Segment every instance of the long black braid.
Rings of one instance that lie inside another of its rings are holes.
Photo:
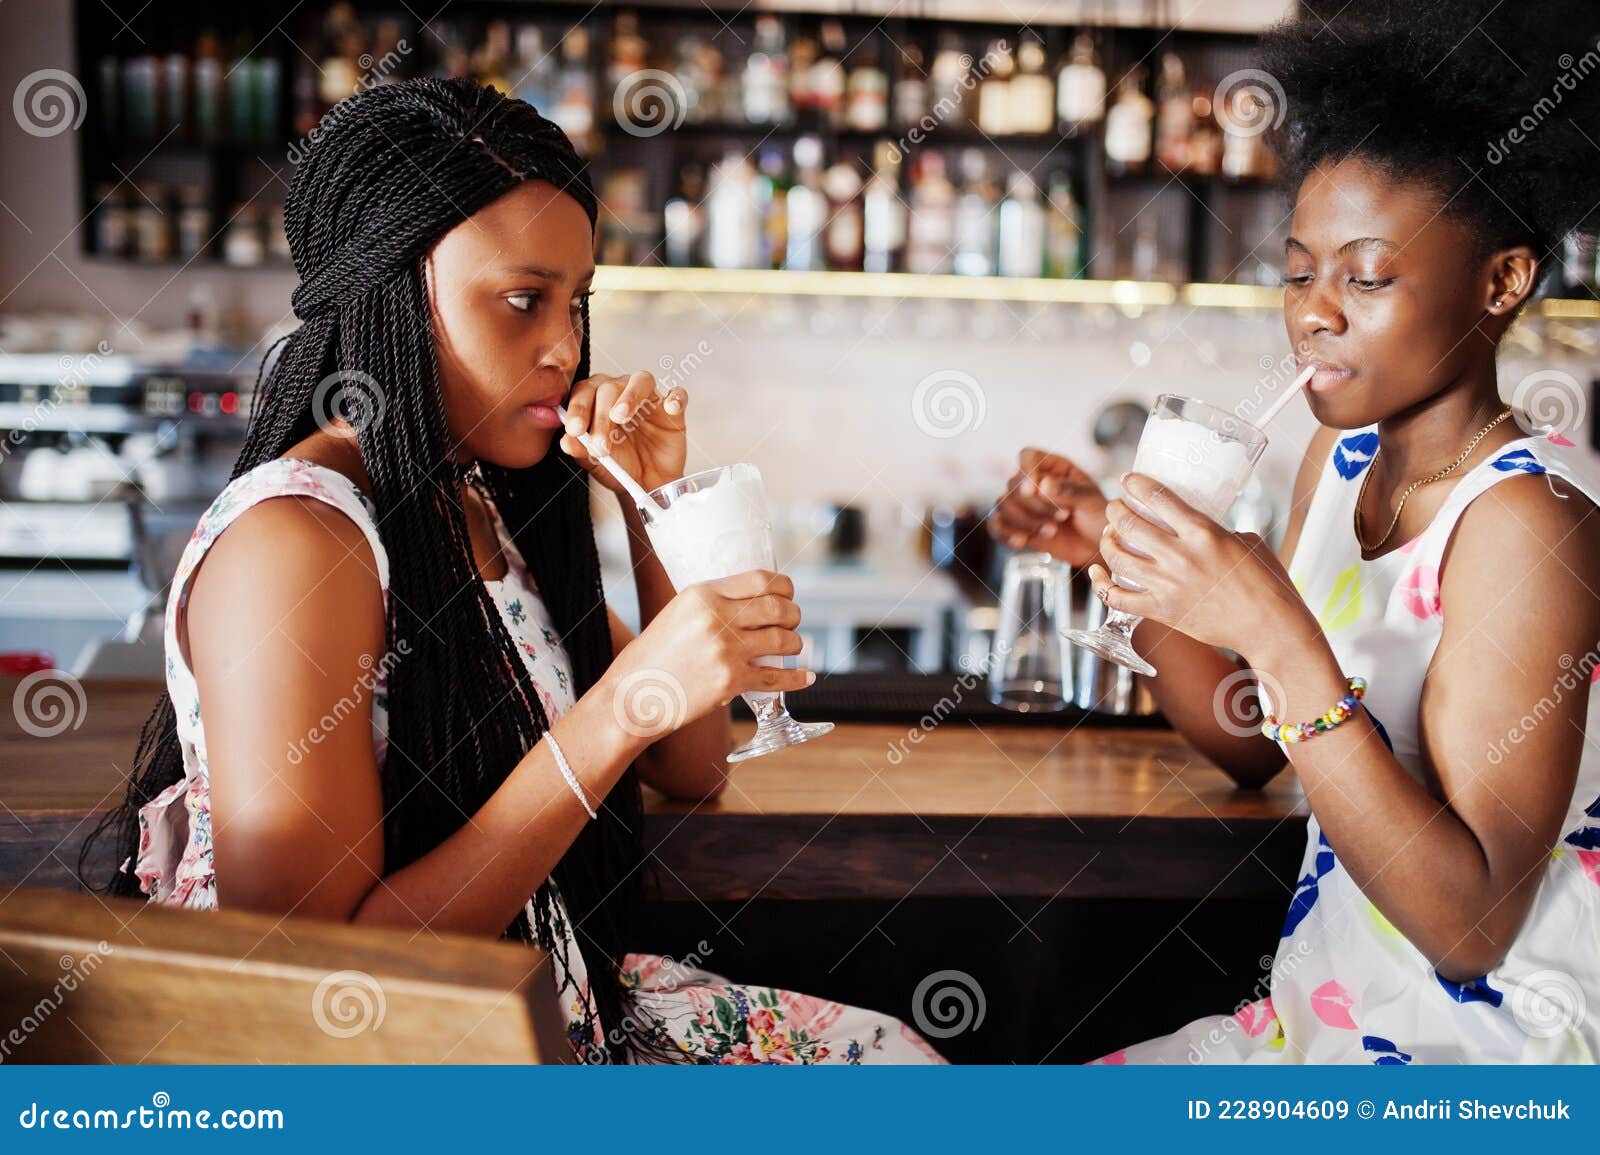
[[[326,421],[335,402],[354,427],[392,574],[385,635],[391,653],[402,638],[409,647],[391,669],[388,692],[388,751],[382,773],[386,871],[396,870],[435,848],[481,807],[550,724],[519,653],[476,570],[443,405],[421,261],[442,235],[526,179],[544,179],[574,197],[594,223],[597,205],[584,165],[563,133],[528,105],[466,80],[427,80],[372,88],[334,108],[294,175],[285,213],[291,252],[301,280],[292,301],[302,323],[258,382],[253,415],[233,477],[280,456]],[[530,570],[566,649],[579,695],[593,686],[612,656],[585,471],[553,448],[539,464],[519,471],[481,463],[482,479]],[[592,992],[582,1036],[606,1029],[605,1058],[661,1055],[660,1041],[635,1026],[620,968],[629,916],[642,896],[642,802],[638,780],[630,767],[551,875],[574,924]],[[125,802],[95,833],[113,832],[121,858],[138,852],[137,810],[184,775],[173,704],[164,691],[143,729]],[[506,934],[564,951],[548,882]],[[133,873],[118,871],[108,889],[123,896],[141,893]],[[585,303],[578,380],[588,374],[590,317]]]

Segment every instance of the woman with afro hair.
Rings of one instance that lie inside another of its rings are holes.
[[[1520,5],[1484,0],[1392,4],[1355,0],[1274,29],[1265,67],[1283,86],[1293,215],[1286,247],[1285,327],[1300,364],[1316,366],[1305,396],[1319,424],[1296,480],[1281,562],[1255,535],[1232,534],[1137,473],[1124,478],[1124,490],[1165,524],[1139,516],[1131,503],[1098,500],[1080,469],[1034,453],[995,511],[995,531],[1090,567],[1097,594],[1111,607],[1145,616],[1135,644],[1160,671],[1153,685],[1163,711],[1194,745],[1249,788],[1293,764],[1311,811],[1308,843],[1264,997],[1101,1059],[1113,1063],[1326,1063],[1593,1062],[1600,1058],[1600,700],[1591,693],[1600,636],[1600,490],[1564,433],[1506,405],[1496,370],[1497,348],[1576,230],[1600,220],[1600,5],[1573,1]],[[1212,703],[1242,676],[1253,676],[1263,713],[1281,724],[1315,723],[1288,743],[1217,717]],[[1108,570],[1144,589],[1112,584]]]

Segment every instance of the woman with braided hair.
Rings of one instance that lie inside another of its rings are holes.
[[[125,805],[107,823],[123,859],[110,891],[193,908],[229,907],[425,930],[511,936],[547,947],[577,1056],[584,1061],[938,1062],[927,1044],[893,1018],[768,988],[737,987],[708,972],[625,951],[643,866],[641,780],[677,798],[706,799],[723,788],[732,741],[726,703],[745,690],[798,690],[813,674],[754,665],[755,658],[800,652],[791,582],[759,571],[675,592],[624,500],[643,627],[637,638],[606,607],[590,517],[590,477],[615,490],[574,435],[592,433],[648,488],[680,477],[685,463],[685,392],[658,398],[650,375],[590,376],[588,303],[596,204],[583,164],[561,131],[527,105],[467,81],[420,80],[368,90],[336,108],[294,176],[285,218],[300,283],[292,302],[302,322],[259,383],[249,432],[231,482],[203,516],[174,576],[166,627],[167,688],[143,730]],[[671,690],[671,717],[657,722],[631,700],[654,685]]]

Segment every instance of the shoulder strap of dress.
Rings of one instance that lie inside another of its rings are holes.
[[[216,499],[195,531],[194,566],[222,532],[245,511],[265,500],[286,496],[301,496],[317,499],[342,512],[361,528],[372,550],[381,588],[387,596],[390,578],[388,558],[379,534],[373,511],[361,490],[345,475],[321,465],[295,458],[278,458],[261,464],[232,481]]]
[[[1577,459],[1568,446],[1550,435],[1532,435],[1509,443],[1497,450],[1492,457],[1476,466],[1455,486],[1425,532],[1421,550],[1426,556],[1441,557],[1457,523],[1470,503],[1488,489],[1508,478],[1526,474],[1543,476],[1555,499],[1567,499],[1579,492],[1600,507],[1600,478]]]
[[[1310,548],[1325,548],[1325,543],[1344,540],[1329,530],[1331,520],[1348,514],[1361,475],[1370,464],[1377,449],[1378,437],[1375,425],[1340,433],[1323,464],[1299,536],[1295,558],[1291,560],[1290,572],[1299,573],[1302,567],[1296,565]]]

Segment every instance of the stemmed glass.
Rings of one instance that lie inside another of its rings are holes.
[[[775,557],[771,520],[760,474],[754,465],[741,463],[698,472],[657,488],[649,494],[655,507],[641,510],[652,546],[676,589],[757,569],[774,569]],[[751,692],[742,695],[756,716],[757,730],[750,740],[728,755],[729,763],[737,763],[820,737],[835,729],[833,722],[801,723],[789,715],[782,692]],[[756,663],[781,668],[783,658],[773,655],[758,658]]]
[[[1168,394],[1159,396],[1144,427],[1132,470],[1155,479],[1204,515],[1220,521],[1243,490],[1269,440],[1260,428],[1227,411],[1192,398]],[[1157,670],[1134,650],[1131,637],[1142,616],[1111,610],[1098,630],[1069,629],[1066,636],[1075,644],[1139,673],[1153,676]],[[1126,494],[1122,500],[1158,526],[1165,523]],[[1111,579],[1121,587],[1142,592],[1142,588],[1113,574]]]

